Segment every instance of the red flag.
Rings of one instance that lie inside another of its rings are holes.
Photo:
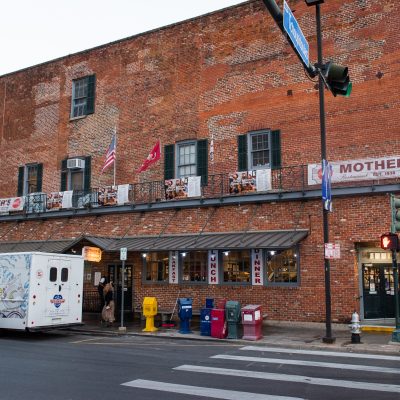
[[[148,169],[149,166],[157,161],[161,158],[160,143],[160,141],[158,140],[146,159],[136,173],[140,173]]]

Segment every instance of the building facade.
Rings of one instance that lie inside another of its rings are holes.
[[[177,297],[191,297],[195,311],[203,306],[206,298],[238,300],[243,304],[260,304],[270,320],[322,322],[325,318],[324,255],[321,189],[321,154],[318,87],[316,80],[309,77],[261,1],[255,0],[18,71],[0,77],[1,149],[0,168],[0,252],[43,251],[72,253],[93,252],[96,260],[85,263],[84,311],[97,311],[97,282],[103,274],[116,282],[121,297],[121,273],[120,248],[128,248],[124,288],[126,313],[140,309],[144,296],[156,296],[161,310],[172,310]],[[333,210],[329,215],[329,240],[340,252],[330,262],[332,321],[346,322],[357,309],[364,320],[394,318],[394,288],[390,254],[379,248],[379,235],[390,230],[390,193],[400,192],[400,115],[399,111],[400,64],[400,5],[394,0],[332,0],[321,5],[324,58],[349,67],[353,88],[350,99],[335,97],[326,92],[327,159],[333,163],[332,184]],[[288,1],[310,45],[310,60],[316,60],[316,32],[314,11],[301,0]],[[142,172],[137,172],[159,140],[162,157]],[[105,157],[115,134],[115,162],[103,171]]]

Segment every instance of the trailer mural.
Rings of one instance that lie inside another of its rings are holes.
[[[29,277],[30,255],[26,254],[6,257],[0,257],[0,318],[26,318],[28,301]]]

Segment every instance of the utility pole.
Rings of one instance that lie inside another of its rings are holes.
[[[349,97],[352,87],[348,74],[348,68],[337,65],[330,62],[324,64],[323,59],[322,47],[321,16],[320,4],[324,3],[324,0],[305,0],[307,6],[316,6],[316,12],[317,43],[318,51],[318,62],[313,66],[308,62],[308,58],[304,61],[304,56],[298,49],[285,28],[284,17],[281,11],[274,0],[263,0],[264,4],[282,32],[286,36],[289,43],[295,52],[309,76],[313,78],[318,75],[320,121],[321,161],[323,170],[327,163],[325,113],[325,106],[324,91],[325,87],[330,90],[335,97],[338,95]],[[332,343],[336,340],[332,336],[331,305],[330,268],[330,262],[325,256],[325,244],[329,243],[329,219],[330,205],[328,208],[322,201],[323,215],[324,264],[325,294],[326,324],[326,333],[323,338],[323,342],[328,343]],[[288,6],[284,0],[284,8]]]

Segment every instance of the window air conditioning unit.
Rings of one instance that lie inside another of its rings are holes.
[[[85,159],[75,158],[73,159],[68,159],[67,162],[67,168],[70,169],[84,169],[85,167]]]

